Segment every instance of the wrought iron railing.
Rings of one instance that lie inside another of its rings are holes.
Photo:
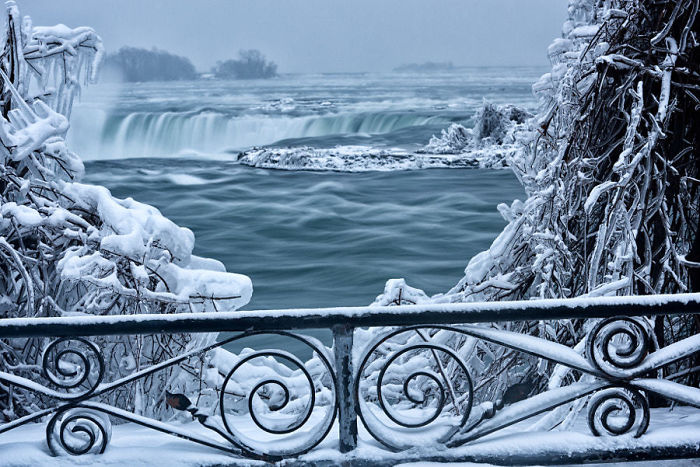
[[[322,443],[362,460],[358,445],[358,418],[368,439],[379,441],[386,453],[387,464],[402,460],[471,460],[507,463],[683,457],[699,456],[700,433],[680,440],[643,440],[651,422],[649,398],[655,397],[700,409],[700,389],[663,377],[660,369],[700,353],[700,335],[692,335],[657,349],[648,317],[700,313],[700,293],[668,296],[603,298],[517,302],[224,312],[216,313],[54,318],[0,319],[0,340],[44,338],[46,345],[37,364],[44,378],[38,381],[22,376],[22,370],[0,372],[0,391],[22,390],[37,394],[43,405],[18,418],[0,425],[0,435],[41,419],[46,423],[46,442],[51,452],[78,455],[104,452],[109,446],[110,417],[135,423],[197,443],[241,457],[270,460],[301,456]],[[188,430],[186,425],[172,424],[139,415],[129,408],[103,403],[104,395],[251,336],[280,335],[312,350],[313,357],[307,361],[284,349],[242,352],[214,384],[219,400],[207,411],[182,394],[163,392],[169,407],[190,413],[204,430]],[[547,390],[507,405],[476,397],[480,376],[465,358],[460,345],[475,340],[507,348],[528,357],[554,362],[575,372],[578,382]],[[600,447],[566,454],[533,448],[528,455],[475,449],[480,441],[492,439],[494,433],[518,433],[519,422],[586,399],[590,434],[597,436],[622,436]],[[191,350],[118,377],[109,374],[98,340],[108,336],[220,332],[236,333],[220,341]],[[584,345],[574,348],[546,339],[479,324],[564,319],[587,319],[590,326]],[[333,338],[332,351],[317,339],[290,332],[309,329],[331,329]],[[374,449],[372,458],[378,465],[382,457]]]

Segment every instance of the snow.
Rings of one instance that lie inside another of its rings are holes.
[[[531,459],[534,465],[545,458],[576,459],[585,454],[625,448],[643,451],[652,447],[697,446],[700,450],[700,410],[684,407],[672,409],[652,409],[650,431],[640,438],[624,437],[595,437],[589,433],[585,421],[581,421],[570,431],[522,432],[523,422],[461,447],[447,450],[421,445],[403,453],[392,453],[379,446],[360,424],[358,448],[353,452],[342,455],[337,448],[337,423],[326,438],[316,449],[299,457],[299,462],[324,461],[330,465],[362,459],[398,465],[444,465],[426,463],[431,461],[476,462],[488,462],[488,456],[516,459]],[[51,457],[45,445],[45,424],[32,423],[0,435],[0,449],[3,467],[53,467],[135,465],[147,465],[175,467],[221,465],[267,465],[261,462],[238,458],[217,450],[131,423],[112,426],[112,439],[104,454]],[[191,422],[182,424],[167,424],[178,432],[221,440],[216,434],[196,423]],[[675,460],[673,466],[682,465],[682,461]]]
[[[442,130],[440,136],[433,135],[423,151],[439,154],[456,154],[467,150],[474,140],[473,131],[457,123],[454,123],[446,129]]]
[[[592,24],[594,25],[590,25],[580,26],[574,29],[570,34],[571,37],[576,38],[582,38],[589,39],[597,33],[599,29],[598,25]]]
[[[557,362],[575,369],[579,369],[590,374],[595,374],[599,372],[580,354],[573,349],[553,341],[547,341],[543,339],[525,334],[517,333],[503,330],[470,325],[459,327],[467,334],[492,342],[507,346],[522,351],[530,353],[549,360]]]
[[[3,316],[53,316],[71,319],[77,316],[111,314],[233,311],[249,302],[253,289],[248,276],[226,272],[222,262],[193,256],[194,234],[189,229],[178,226],[152,207],[129,199],[116,199],[105,187],[79,183],[85,169],[79,158],[68,149],[65,142],[72,105],[83,84],[93,80],[103,52],[101,39],[88,27],[70,28],[62,24],[50,27],[33,27],[29,18],[21,19],[16,4],[10,1],[7,5],[11,35],[7,41],[4,54],[13,54],[13,58],[0,73],[10,110],[0,118],[0,183],[5,187],[0,208],[0,246],[4,256],[13,260],[1,290],[21,306],[3,307]],[[129,366],[143,367],[162,358],[163,348],[146,344],[158,336],[138,337],[113,336],[99,342],[103,351],[110,352],[122,345],[124,349],[136,349],[132,355],[120,355],[105,368],[108,381],[121,373],[115,362],[129,362]],[[155,394],[141,394],[142,387],[137,384],[128,394],[120,394],[112,403],[122,406],[135,406],[149,415],[159,411],[160,383],[149,386]],[[191,393],[204,389],[199,382],[169,369],[159,376],[172,387]],[[171,336],[184,348],[199,347],[215,341],[216,333]],[[31,402],[32,391],[20,390],[16,405]],[[0,401],[0,408],[11,418],[15,409]],[[28,369],[26,375],[38,370],[21,361]],[[22,387],[35,389],[28,379]],[[7,370],[6,362],[0,360],[0,368]]]
[[[573,48],[573,42],[569,39],[560,38],[556,38],[548,47],[548,53],[550,57],[569,51]]]
[[[599,305],[700,304],[700,294],[641,297],[588,297],[564,301],[555,299],[499,303],[446,303],[489,288],[508,291],[518,288],[504,261],[520,228],[534,242],[532,270],[538,277],[540,292],[551,284],[553,262],[565,257],[566,249],[562,235],[547,229],[532,230],[525,217],[543,204],[558,205],[563,187],[555,185],[560,154],[551,152],[526,170],[516,164],[530,164],[518,141],[531,132],[529,116],[516,110],[485,104],[473,129],[454,124],[413,154],[396,148],[380,150],[362,146],[340,146],[328,149],[305,148],[257,149],[240,155],[241,164],[288,170],[334,170],[338,171],[405,170],[438,167],[500,167],[512,164],[532,196],[527,202],[498,207],[509,224],[489,249],[469,261],[459,292],[432,298],[398,280],[388,283],[384,294],[377,299],[377,305],[389,305],[397,292],[418,305],[231,312],[250,301],[253,285],[248,277],[226,272],[221,262],[193,256],[194,234],[164,218],[158,210],[130,199],[116,200],[106,188],[80,184],[72,179],[82,174],[82,164],[63,144],[82,66],[73,74],[71,59],[92,60],[86,72],[92,79],[102,53],[101,42],[90,28],[30,28],[25,31],[29,38],[20,60],[37,60],[36,77],[46,92],[50,76],[63,87],[53,94],[47,92],[45,101],[29,98],[22,83],[10,88],[16,106],[0,124],[0,139],[7,149],[2,162],[31,162],[36,153],[66,162],[69,176],[57,176],[46,166],[37,166],[32,179],[22,180],[15,199],[0,206],[0,228],[5,232],[16,225],[24,231],[49,226],[69,245],[58,253],[57,269],[63,285],[75,283],[78,297],[85,290],[98,289],[97,299],[123,296],[181,304],[203,313],[120,316],[82,316],[82,304],[73,306],[52,318],[13,318],[0,320],[0,336],[17,337],[33,326],[53,324],[77,327],[97,324],[210,321],[220,328],[246,330],[251,321],[275,324],[280,318],[298,318],[299,327],[316,327],[313,317],[342,324],[353,318],[397,315],[407,323],[427,312],[436,312],[440,321],[458,323],[491,319],[498,311],[564,308],[584,310]],[[642,450],[654,446],[700,446],[700,419],[697,412],[686,412],[687,424],[678,424],[678,408],[669,424],[659,423],[643,438],[594,438],[583,431],[548,433],[489,432],[600,388],[604,382],[574,384],[548,391],[502,409],[466,437],[485,435],[481,442],[449,451],[420,446],[428,438],[441,438],[454,431],[454,420],[445,415],[424,431],[382,428],[387,418],[368,405],[363,406],[369,424],[394,444],[415,446],[403,457],[385,452],[362,430],[360,447],[354,455],[380,459],[442,456],[458,459],[467,457],[537,455],[551,459],[573,453],[591,453],[623,447]],[[128,423],[120,427],[106,456],[50,459],[42,445],[42,425],[29,425],[0,436],[3,463],[22,465],[101,463],[226,463],[227,457]],[[545,103],[556,97],[550,93],[572,77],[567,62],[581,59],[582,43],[599,32],[599,26],[579,12],[572,15],[565,29],[568,38],[555,41],[548,51],[554,67],[534,87]],[[230,383],[237,390],[248,391],[257,380],[283,375],[293,389],[303,388],[304,376],[268,358],[258,363],[245,359],[256,355],[247,350],[236,357],[218,348],[203,381],[214,388],[222,383],[217,370],[241,368],[241,377]],[[485,340],[532,353],[590,373],[596,373],[586,359],[571,348],[518,333],[468,325],[464,332]],[[307,430],[276,441],[259,432],[246,418],[230,416],[235,432],[250,445],[283,450],[314,434]],[[631,385],[687,404],[700,405],[700,390],[668,381],[642,378],[630,381]],[[700,344],[700,336],[693,336],[654,352],[642,364],[639,374],[693,353]],[[668,38],[669,55],[658,72],[662,84],[656,121],[662,124],[668,110],[671,73],[677,54],[677,44]],[[27,199],[30,189],[39,185],[39,178],[70,201],[70,207],[82,209],[99,220],[93,224],[69,211],[63,198],[41,204]],[[261,419],[276,426],[294,424],[311,398],[295,398],[276,418],[263,413]],[[312,385],[311,394],[326,404],[313,414],[314,422],[329,423],[335,395]],[[27,378],[0,373],[5,382],[53,397],[61,395]],[[615,171],[628,170],[655,146],[652,138],[636,155],[630,150],[622,153]],[[593,49],[593,60],[617,66],[637,66],[618,55],[602,55],[609,47],[602,42]],[[604,193],[623,185],[607,181],[593,188],[583,206],[589,214]],[[332,432],[329,439],[305,458],[339,460]],[[592,283],[590,295],[611,294],[626,286],[628,279],[613,278],[601,285]],[[204,429],[198,425],[169,426],[162,422],[153,422],[160,430],[172,430],[182,437]],[[87,406],[145,422],[139,415],[88,401]],[[144,411],[144,398],[139,389],[133,401],[136,413]],[[130,354],[119,359],[128,370],[140,366]],[[202,182],[184,173],[173,180],[184,185]],[[133,282],[119,277],[117,262],[123,262]],[[1,244],[14,260],[19,257],[4,237]],[[77,52],[84,42],[96,50],[90,56]],[[146,286],[156,273],[162,281],[154,291]],[[294,108],[294,102],[279,102],[283,112]],[[590,77],[576,84],[581,91],[592,82]],[[114,387],[115,381],[99,387],[98,393]],[[64,66],[47,55],[60,55]],[[631,253],[615,250],[618,259]],[[632,112],[631,122],[638,121],[639,113]],[[145,375],[156,367],[150,367],[137,374]]]
[[[213,312],[193,313],[90,316],[23,318],[10,318],[0,320],[0,336],[4,336],[4,328],[20,333],[18,327],[30,329],[36,325],[85,326],[104,324],[159,322],[192,321],[204,322],[225,320],[230,322],[226,330],[235,330],[237,320],[248,322],[253,319],[262,323],[282,318],[321,318],[342,323],[352,318],[374,315],[402,315],[409,324],[412,316],[419,316],[426,312],[440,313],[440,322],[460,324],[469,322],[469,318],[462,315],[451,319],[451,314],[458,313],[473,314],[478,321],[482,321],[486,313],[507,310],[523,311],[524,316],[528,310],[545,310],[557,308],[568,310],[578,310],[584,314],[587,308],[601,305],[649,307],[648,313],[652,314],[654,305],[700,305],[700,293],[639,296],[584,297],[569,299],[547,299],[500,302],[428,303],[414,305],[312,308],[257,310],[242,310],[234,312]],[[298,321],[298,329],[314,327],[313,319]],[[558,319],[554,314],[551,319]]]
[[[225,310],[236,309],[249,301],[252,294],[252,283],[248,277],[239,274],[227,273],[220,262],[213,260],[201,261],[193,257],[194,236],[191,230],[178,226],[164,216],[155,208],[129,198],[121,200],[114,198],[106,188],[71,182],[59,182],[62,192],[74,199],[86,210],[96,212],[105,221],[100,232],[92,232],[100,241],[100,251],[75,249],[69,252],[58,262],[58,268],[64,280],[76,282],[91,279],[94,284],[109,287],[129,293],[113,274],[104,275],[105,270],[110,271],[111,256],[118,255],[139,262],[145,261],[151,268],[155,268],[168,284],[169,291],[163,295],[175,301],[188,301],[192,298],[200,299],[225,297],[216,305]],[[151,292],[142,287],[140,292],[147,295]],[[94,269],[96,264],[103,265],[99,270]]]
[[[23,225],[34,227],[42,224],[43,218],[36,210],[28,206],[22,205],[18,205],[12,201],[8,203],[3,203],[0,207],[0,215],[4,218],[13,218],[18,222]]]
[[[31,106],[24,104],[17,108],[12,110],[8,113],[9,121],[3,119],[0,123],[0,141],[7,147],[14,147],[9,157],[14,161],[19,161],[24,159],[46,142],[58,137],[63,137],[68,129],[68,122],[65,117],[52,109],[46,104],[39,100],[34,101]],[[7,82],[9,78],[0,71],[0,75]],[[15,91],[15,96],[21,98]]]
[[[317,148],[307,147],[254,149],[243,153],[239,157],[238,162],[244,165],[266,169],[353,172],[413,170],[436,168],[489,168],[503,167],[502,162],[508,153],[514,150],[510,147],[487,147],[470,150],[460,153],[431,153],[431,146],[426,146],[425,153],[414,153],[399,149],[378,149],[365,146],[337,146],[333,148]]]
[[[472,257],[464,271],[464,277],[449,291],[431,296],[416,288],[388,286],[375,303],[398,303],[402,292],[408,289],[424,309],[449,303],[521,300],[525,298],[575,297],[571,303],[581,300],[607,300],[607,296],[687,290],[689,270],[681,257],[692,247],[692,236],[683,231],[673,236],[672,220],[664,219],[657,230],[644,229],[645,211],[658,208],[662,216],[673,210],[673,203],[681,204],[645,174],[653,167],[654,150],[669,124],[673,92],[672,72],[682,48],[665,32],[657,36],[665,61],[620,47],[619,28],[630,11],[633,29],[641,23],[634,2],[597,2],[590,0],[570,0],[562,37],[554,40],[548,50],[552,68],[532,86],[540,104],[538,115],[530,121],[522,140],[524,148],[506,161],[523,186],[528,199],[498,207],[508,224],[487,250]],[[623,76],[637,77],[642,65],[662,85],[643,89],[638,78],[628,80],[619,99],[627,119],[623,151],[597,151],[585,144],[578,144],[598,128],[600,113],[589,111],[597,105],[589,97],[606,95],[618,82],[603,78],[608,66],[617,68]],[[523,363],[517,372],[509,365],[514,354],[504,350],[487,365],[475,365],[477,371],[500,376],[484,389],[496,398],[526,374],[549,379],[551,366],[536,358]],[[581,321],[533,322],[522,321],[497,324],[502,329],[562,340],[579,343],[586,333],[586,325],[574,328]],[[681,346],[669,346],[649,356],[637,375],[662,362],[673,362],[699,345],[686,341]],[[463,145],[476,132],[454,127],[442,139]],[[466,340],[456,341],[468,356],[487,351],[491,341],[471,343]],[[564,370],[554,376],[561,382],[580,379],[580,373]],[[516,335],[508,345],[519,351],[527,342]],[[614,166],[603,169],[611,153],[620,158]],[[562,354],[572,358],[567,365],[584,359],[579,355],[568,355],[568,349]],[[566,423],[572,418],[562,410],[557,422]],[[661,169],[682,174],[683,167],[674,168],[672,164]],[[556,349],[539,349],[536,355],[552,355]],[[644,109],[653,109],[658,101],[657,115],[648,115]],[[504,334],[493,331],[496,342],[502,342]],[[681,208],[680,225],[689,218]],[[693,195],[681,184],[680,190],[691,199]],[[658,243],[665,254],[651,252]],[[676,388],[666,385],[663,389],[677,394]],[[582,410],[586,404],[573,407],[571,412]],[[684,401],[696,396],[684,393]],[[676,366],[685,368],[686,362],[679,362]],[[627,314],[621,306],[619,315]],[[501,305],[507,310],[511,302]],[[655,258],[662,262],[654,267]],[[674,313],[672,306],[664,311]]]
[[[700,389],[679,384],[672,381],[659,379],[636,379],[631,382],[635,386],[654,393],[662,395],[667,399],[694,406],[700,408]]]
[[[59,399],[64,397],[65,393],[52,390],[36,382],[16,375],[0,372],[0,381],[15,386],[28,389],[36,393]]]
[[[515,157],[520,150],[519,140],[526,131],[526,120],[532,116],[526,110],[510,105],[498,106],[485,101],[475,117],[475,128],[469,129],[456,123],[432,137],[427,145],[413,152],[397,148],[380,149],[358,145],[341,145],[331,148],[296,147],[280,148],[270,147],[253,149],[239,154],[238,162],[244,165],[270,169],[354,172],[412,170],[435,168],[505,168],[509,159]]]
[[[57,467],[80,466],[132,466],[143,465],[177,467],[216,465],[227,465],[231,460],[231,455],[182,439],[175,438],[148,428],[130,423],[112,426],[112,440],[104,454],[90,454],[78,457],[69,456],[53,457],[49,454],[45,441],[44,424],[31,424],[0,436],[0,451],[2,455],[1,464],[5,467],[36,466]],[[193,422],[182,427],[183,431],[208,435],[209,431]],[[267,465],[262,462],[246,461],[240,465]]]
[[[634,370],[637,375],[645,374],[643,373],[662,367],[692,354],[700,349],[700,334],[697,334],[670,344],[654,352],[650,355]]]
[[[584,204],[584,210],[588,213],[590,213],[591,209],[597,202],[599,197],[606,192],[619,185],[615,182],[611,181],[606,181],[596,186],[591,190],[591,192],[589,195]]]
[[[438,136],[434,135],[426,146],[419,151],[423,153],[448,154],[463,154],[485,152],[480,158],[480,165],[484,167],[495,168],[507,166],[507,160],[518,156],[520,149],[520,140],[523,134],[527,134],[526,123],[532,116],[528,111],[512,105],[496,105],[485,100],[476,115],[474,128],[468,129],[455,122]],[[489,158],[488,152],[494,153]]]
[[[600,381],[592,384],[576,383],[571,385],[550,390],[508,406],[499,411],[491,418],[481,423],[473,430],[458,434],[452,441],[457,444],[476,439],[503,428],[554,408],[569,401],[577,399],[605,387],[607,383]]]

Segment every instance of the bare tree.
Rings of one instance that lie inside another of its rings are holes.
[[[700,86],[698,0],[657,1],[571,0],[562,38],[555,40],[548,50],[553,68],[533,86],[540,102],[539,114],[531,122],[531,134],[524,149],[508,161],[527,193],[527,199],[498,207],[508,224],[489,249],[471,259],[460,282],[448,292],[430,298],[400,282],[390,282],[377,304],[401,303],[400,294],[413,297],[414,302],[494,301],[539,298],[672,293],[700,290],[700,237],[698,233],[698,209],[700,205]],[[507,349],[488,348],[488,344],[460,341],[457,346],[482,365],[486,398],[495,399],[509,386],[528,380],[533,391],[544,385],[558,386],[578,378],[575,374],[562,372],[551,365],[523,357]],[[582,339],[592,323],[577,321],[556,322],[528,322],[510,325],[509,329],[554,340],[583,351]],[[652,322],[658,346],[700,331],[698,317],[676,316]],[[665,371],[697,383],[697,360],[681,362]]]

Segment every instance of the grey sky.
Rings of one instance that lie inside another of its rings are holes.
[[[189,57],[200,71],[207,71],[216,61],[234,57],[239,49],[258,48],[269,58],[278,63],[280,72],[363,71],[386,71],[402,63],[451,60],[455,65],[546,65],[546,46],[559,34],[566,12],[567,0],[181,0],[17,0],[22,14],[31,16],[36,25],[63,23],[72,26],[93,26],[102,37],[109,52],[126,45],[150,48],[154,46]]]

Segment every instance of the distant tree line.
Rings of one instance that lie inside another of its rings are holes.
[[[150,50],[131,47],[122,47],[118,52],[106,55],[103,75],[107,80],[118,78],[130,82],[155,81],[189,80],[196,79],[198,75],[194,66],[188,58],[172,54],[155,48]]]
[[[432,62],[428,62],[420,63],[415,63],[405,64],[394,68],[394,72],[434,72],[449,71],[454,70],[455,67],[451,61],[447,62]]]
[[[250,50],[240,50],[238,60],[232,59],[217,63],[213,70],[215,77],[221,79],[262,79],[271,78],[277,76],[277,66],[273,61],[268,61],[265,57],[259,50],[252,49]]]
[[[157,81],[190,80],[198,79],[199,75],[194,66],[188,58],[153,48],[152,50],[132,47],[123,47],[116,52],[107,55],[102,70],[102,81],[121,81],[134,82]],[[252,49],[239,51],[238,58],[217,62],[211,73],[218,79],[265,79],[277,76],[277,66],[273,61],[268,61],[259,50]]]

